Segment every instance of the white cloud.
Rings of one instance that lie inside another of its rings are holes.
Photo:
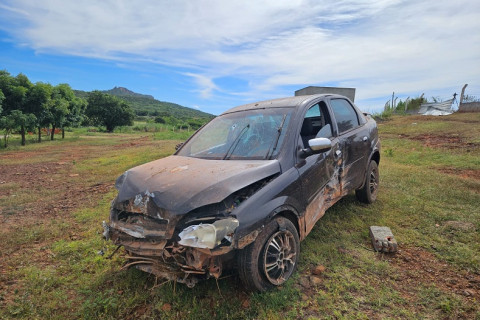
[[[194,80],[197,84],[200,89],[195,91],[199,92],[202,98],[207,99],[211,97],[213,92],[217,90],[218,91],[219,90],[218,86],[214,83],[212,79],[206,76],[198,74],[190,73],[185,73],[185,75],[194,78]]]
[[[242,95],[255,99],[274,96],[283,92],[282,86],[331,84],[356,87],[358,99],[364,100],[385,96],[394,91],[407,95],[432,90],[451,90],[463,84],[480,85],[478,70],[480,63],[480,20],[480,2],[471,0],[449,1],[352,0],[332,1],[273,0],[260,2],[206,0],[202,1],[111,1],[17,0],[6,2],[0,19],[10,22],[0,27],[39,52],[52,52],[131,62],[140,61],[187,68],[191,71],[181,73],[191,78],[198,87],[197,93],[206,100],[217,95]],[[248,81],[249,87],[242,92],[236,92],[218,80],[227,75]]]

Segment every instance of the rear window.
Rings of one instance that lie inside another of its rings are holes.
[[[332,99],[330,102],[335,118],[338,128],[340,134],[355,128],[359,126],[359,121],[357,113],[351,104],[347,100],[341,99]]]

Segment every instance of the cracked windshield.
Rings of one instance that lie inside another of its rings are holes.
[[[177,155],[208,159],[270,159],[276,156],[282,144],[288,124],[290,118],[291,110],[287,108],[279,108],[272,110],[253,110],[228,114],[218,117],[213,120],[189,141],[185,145]]]

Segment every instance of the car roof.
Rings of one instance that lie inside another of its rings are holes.
[[[292,107],[296,107],[304,103],[308,103],[309,101],[314,100],[321,97],[332,96],[338,96],[331,94],[318,94],[314,95],[297,96],[268,100],[246,104],[235,107],[228,110],[222,113],[222,115],[236,112],[250,110],[259,109]]]

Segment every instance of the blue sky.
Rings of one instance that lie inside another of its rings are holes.
[[[480,2],[473,0],[445,1],[358,0],[316,1],[291,0],[247,1],[194,0],[189,1],[55,0],[0,0],[0,67],[15,75],[22,72],[34,82],[69,83],[75,90],[106,90],[120,85],[136,92],[153,95],[158,100],[168,101],[215,114],[237,105],[254,101],[293,95],[294,91],[310,85],[356,87],[356,105],[369,112],[381,110],[394,90],[400,99],[422,95],[447,99],[455,92],[459,93],[463,84],[468,83],[467,94],[480,94]]]

